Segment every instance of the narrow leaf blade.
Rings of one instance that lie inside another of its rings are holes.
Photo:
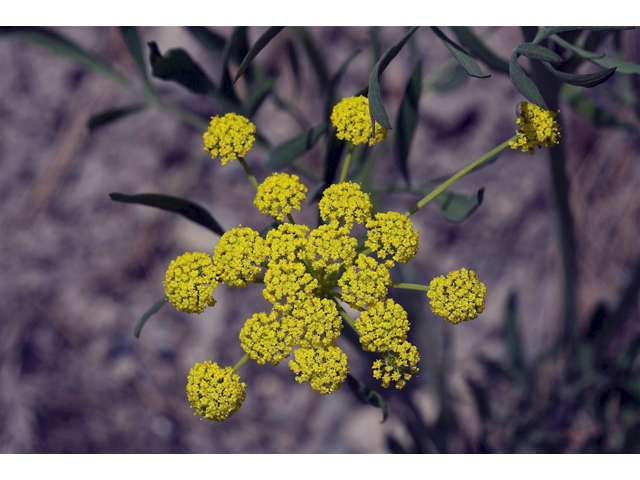
[[[126,26],[124,27],[119,27],[121,33],[126,45],[130,52],[134,60],[146,86],[149,91],[153,91],[147,68],[145,56],[143,51],[142,42],[137,27]]]
[[[295,160],[315,146],[320,138],[326,132],[326,124],[323,123],[302,133],[272,149],[269,153],[267,164],[272,171],[276,171],[285,167],[295,162]]]
[[[487,64],[491,68],[497,71],[508,74],[509,72],[509,63],[495,55],[468,27],[451,27],[459,41],[467,48],[471,51],[471,53]]]
[[[143,111],[148,106],[144,104],[136,104],[119,108],[109,109],[94,115],[88,120],[88,130],[93,131],[127,116]]]
[[[421,91],[421,86],[422,80],[420,63],[418,62],[407,85],[400,107],[398,115],[397,128],[397,134],[395,137],[395,143],[399,167],[406,182],[410,183],[408,168],[408,159],[412,140],[418,120],[418,107]]]
[[[511,57],[509,66],[510,78],[512,83],[520,93],[532,103],[533,103],[544,109],[548,109],[548,108],[539,91],[533,82],[519,65],[517,61],[518,55],[517,51],[514,50]]]
[[[516,47],[515,50],[518,54],[537,60],[549,62],[563,62],[562,58],[557,54],[547,48],[538,45],[525,43],[526,44],[521,44]]]
[[[470,76],[481,78],[487,78],[491,75],[485,75],[480,67],[477,63],[467,52],[454,42],[447,37],[441,30],[436,27],[431,27],[432,29],[449,50],[457,61],[465,70]]]
[[[146,311],[137,323],[134,329],[134,335],[136,338],[140,338],[141,331],[144,326],[149,318],[154,314],[158,312],[161,308],[169,302],[169,300],[167,297],[163,297],[163,298],[159,300]]]
[[[379,81],[379,77],[386,68],[408,41],[411,36],[416,32],[419,27],[411,27],[408,31],[398,42],[386,51],[375,65],[370,75],[369,80],[368,93],[370,114],[372,126],[372,135],[375,135],[375,123],[376,121],[383,127],[389,130],[392,129],[382,99]]]
[[[108,194],[113,201],[150,206],[177,213],[194,222],[199,224],[220,235],[225,233],[223,229],[205,208],[193,202],[177,197],[158,194],[146,194],[128,195],[117,193]]]
[[[611,68],[604,71],[588,74],[579,75],[577,74],[570,74],[556,70],[553,66],[546,62],[542,62],[545,67],[550,71],[552,75],[563,82],[568,84],[585,88],[591,88],[606,82],[615,72],[617,68]]]
[[[243,60],[234,77],[233,82],[235,83],[245,71],[256,56],[284,27],[269,27],[258,39],[251,48]]]
[[[358,380],[349,373],[347,376],[347,383],[350,388],[358,400],[364,404],[368,404],[381,409],[382,410],[383,418],[381,423],[384,423],[388,417],[388,409],[386,404],[379,393],[370,389],[363,383]]]
[[[602,67],[607,68],[616,68],[618,73],[628,74],[635,75],[640,75],[640,65],[625,61],[624,60],[606,57],[595,59],[588,59],[593,63]]]

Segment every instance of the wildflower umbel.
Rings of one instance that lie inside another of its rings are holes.
[[[166,273],[164,285],[167,298],[178,310],[188,313],[202,313],[207,306],[215,306],[216,300],[211,296],[218,283],[217,278],[211,256],[199,252],[191,253],[187,252],[171,262]]]
[[[360,185],[352,182],[337,183],[330,186],[323,192],[323,196],[319,203],[319,208],[321,217],[325,222],[329,219],[344,222],[350,231],[354,221],[360,224],[364,224],[371,217],[372,205],[368,194],[361,191]]]
[[[220,282],[239,288],[245,287],[247,283],[253,283],[256,277],[262,270],[261,264],[266,260],[269,251],[264,239],[260,237],[259,233],[249,228],[242,228],[238,227],[226,232],[220,239],[214,251],[213,259]]]
[[[332,123],[337,130],[336,135],[338,139],[351,141],[354,145],[363,144],[367,144],[370,146],[385,139],[388,131],[376,122],[375,125],[375,136],[372,135],[371,119],[369,111],[369,102],[367,97],[361,96],[355,97],[345,98],[335,105],[330,118]]]
[[[530,151],[531,155],[535,154],[535,147],[551,147],[559,143],[560,131],[560,127],[555,119],[556,113],[526,102],[519,103],[519,117],[516,122],[520,125],[520,129],[516,131],[517,135],[517,139],[508,144],[513,149],[517,149],[521,147],[523,152]]]
[[[340,388],[346,378],[349,371],[347,363],[349,359],[335,343],[332,343],[326,347],[314,348],[298,348],[295,352],[295,361],[291,360],[289,364],[290,369],[296,374],[296,379],[300,384],[304,381],[308,381],[313,389],[324,394],[328,394]]]
[[[298,176],[292,175],[275,173],[266,179],[259,187],[254,203],[262,214],[268,213],[275,219],[282,222],[293,209],[300,211],[300,204],[306,200],[307,187],[300,183]]]
[[[246,118],[240,115],[233,113],[228,113],[222,117],[211,117],[211,121],[207,131],[203,134],[204,144],[204,150],[211,153],[212,158],[221,157],[221,164],[225,166],[228,162],[245,156],[252,147],[255,140],[254,134],[256,131],[256,126]]]
[[[419,234],[413,227],[412,221],[404,215],[394,212],[388,212],[375,214],[375,219],[370,219],[366,225],[368,229],[367,238],[364,246],[377,253],[378,258],[382,259],[391,258],[384,263],[391,268],[396,261],[405,264],[418,252]]]
[[[459,271],[450,272],[447,277],[441,276],[435,278],[431,281],[427,295],[431,300],[431,306],[433,313],[442,316],[445,320],[454,324],[477,318],[478,314],[484,312],[486,295],[486,286],[480,282],[476,273],[463,268]]]
[[[196,363],[190,371],[186,390],[189,401],[197,413],[210,420],[221,421],[227,418],[239,409],[246,396],[245,390],[246,384],[240,382],[240,376],[233,373],[232,367],[221,368],[216,364],[206,360],[203,364]]]

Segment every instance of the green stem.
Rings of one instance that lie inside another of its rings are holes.
[[[392,283],[389,287],[404,289],[418,290],[428,292],[431,288],[428,286],[418,284],[400,283]]]
[[[404,214],[405,216],[409,217],[446,190],[450,186],[465,175],[473,170],[509,146],[509,142],[513,141],[517,138],[517,134],[500,145],[484,155],[466,167],[461,170],[428,194],[413,207]]]
[[[353,320],[340,304],[337,300],[336,298],[332,297],[336,305],[338,310],[342,316],[349,325],[358,335],[360,338],[361,334],[358,331],[355,326],[355,322]]]
[[[249,178],[252,183],[256,189],[257,191],[259,187],[259,185],[256,179],[243,157],[238,157],[239,162],[240,162]]]
[[[344,164],[341,173],[339,183],[341,183],[345,181],[347,175],[348,169],[352,156],[354,148],[354,146],[353,142],[349,142],[350,144],[348,152],[346,156]]]
[[[249,358],[248,354],[245,353],[245,354],[237,363],[233,368],[233,373],[236,373],[246,362]]]

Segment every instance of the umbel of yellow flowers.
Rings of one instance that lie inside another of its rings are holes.
[[[386,388],[392,383],[400,390],[418,371],[419,354],[416,347],[406,340],[410,326],[405,309],[387,296],[391,283],[389,269],[412,258],[418,251],[419,235],[409,218],[396,212],[379,213],[373,216],[370,197],[354,182],[335,183],[325,190],[319,204],[319,215],[325,223],[314,229],[295,223],[291,215],[306,199],[306,188],[295,175],[275,173],[258,186],[254,203],[260,212],[274,218],[277,225],[263,236],[250,228],[240,226],[223,234],[211,256],[201,252],[187,253],[171,262],[165,279],[165,293],[178,310],[200,314],[206,307],[216,305],[212,294],[220,282],[241,289],[252,283],[263,283],[263,296],[271,305],[271,310],[255,314],[245,322],[239,336],[241,346],[248,357],[260,364],[276,365],[294,354],[288,365],[299,383],[307,382],[315,390],[326,395],[340,388],[349,371],[347,356],[336,343],[343,326],[343,315],[357,332],[363,349],[381,356],[372,365],[373,375]],[[245,386],[232,368],[206,361],[193,367],[188,378],[187,394],[192,407],[205,418],[221,422],[237,411],[245,397]],[[434,311],[454,323],[471,318],[483,310],[485,290],[471,271],[462,275],[463,282],[431,282],[437,298],[431,302]],[[222,158],[222,163],[244,156],[251,146],[255,129],[246,118],[233,114],[213,118],[204,139],[206,150]],[[335,107],[332,118],[339,134],[354,143],[374,143],[384,138],[386,131],[380,127],[372,140],[366,97],[344,99]],[[368,235],[361,249],[351,231],[356,223],[365,226]],[[362,313],[354,323],[338,302],[342,301]],[[473,293],[465,303],[461,297]]]
[[[512,150],[521,147],[522,152],[530,151],[531,155],[535,155],[535,147],[551,147],[559,143],[560,131],[560,127],[555,119],[556,113],[526,102],[519,103],[519,118],[516,120],[520,128],[517,132],[517,139],[509,143]]]

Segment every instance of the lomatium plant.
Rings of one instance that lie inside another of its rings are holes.
[[[349,359],[339,345],[342,328],[351,328],[357,333],[362,349],[378,355],[372,366],[372,375],[384,387],[403,388],[419,371],[420,353],[406,338],[411,325],[404,308],[388,296],[392,288],[409,288],[426,292],[433,312],[454,325],[477,318],[485,309],[487,290],[475,272],[464,268],[435,278],[427,285],[391,283],[390,271],[398,264],[407,264],[419,251],[419,235],[410,218],[448,185],[441,186],[405,213],[391,211],[374,213],[369,196],[358,183],[345,180],[353,146],[362,144],[372,147],[386,139],[387,130],[376,123],[373,134],[367,97],[358,96],[343,99],[334,106],[330,117],[338,138],[347,141],[349,146],[340,181],[325,189],[318,204],[322,224],[315,229],[295,222],[293,214],[306,200],[307,189],[296,175],[274,173],[259,184],[244,158],[254,143],[256,128],[248,119],[234,113],[213,117],[204,136],[204,149],[224,165],[237,160],[243,167],[257,191],[253,205],[262,213],[272,217],[276,225],[263,235],[249,227],[240,225],[223,234],[213,252],[188,252],[169,263],[164,284],[166,297],[179,311],[201,314],[207,307],[216,307],[215,292],[222,283],[239,289],[253,283],[261,286],[264,299],[271,303],[271,310],[256,313],[247,320],[238,337],[245,354],[235,366],[221,366],[209,359],[194,365],[188,377],[187,396],[192,406],[202,417],[217,421],[226,419],[240,408],[246,395],[246,385],[237,373],[247,360],[274,366],[286,360],[297,382],[306,383],[321,394],[330,394],[343,386],[349,372]],[[524,102],[520,106],[517,135],[497,148],[511,147],[533,152],[536,147],[556,145],[560,135],[555,113]],[[367,231],[364,243],[360,248],[354,230],[357,223]],[[346,308],[358,313],[355,319]],[[491,157],[485,155],[475,166]]]

